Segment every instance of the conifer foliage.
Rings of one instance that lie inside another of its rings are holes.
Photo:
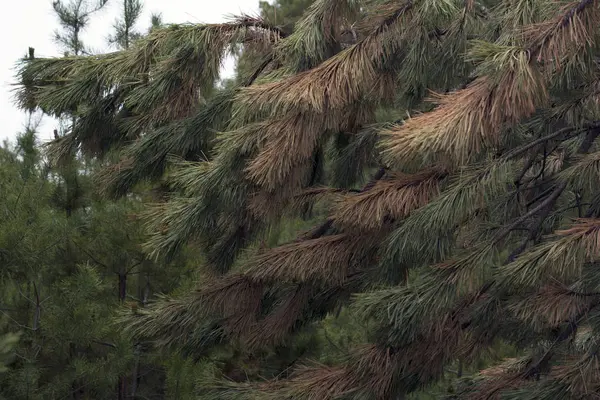
[[[597,1],[316,0],[296,23],[291,34],[259,18],[241,16],[223,24],[165,26],[123,49],[107,55],[24,60],[21,71],[20,103],[58,116],[75,112],[79,117],[71,133],[52,144],[56,156],[75,149],[103,158],[106,168],[96,177],[109,196],[122,196],[147,179],[170,191],[148,210],[146,251],[156,257],[172,257],[191,243],[205,255],[204,279],[190,292],[155,302],[153,306],[122,317],[130,333],[163,348],[176,348],[199,360],[225,345],[270,372],[243,376],[222,370],[203,383],[201,396],[223,399],[395,399],[435,385],[456,365],[478,369],[479,361],[503,343],[516,348],[517,358],[496,361],[453,383],[449,398],[491,398],[530,399],[587,398],[600,391],[597,348],[600,337],[600,276],[595,269],[600,261],[600,129],[598,49],[600,14]],[[344,358],[326,366],[299,359],[279,366],[266,354],[284,348],[341,307],[369,322],[364,343],[351,346]],[[212,91],[223,57],[238,44],[255,55],[246,77],[225,90]],[[288,242],[266,243],[269,234],[295,218],[302,218],[314,226]]]

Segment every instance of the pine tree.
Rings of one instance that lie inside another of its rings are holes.
[[[289,34],[292,32],[296,23],[302,16],[304,12],[315,0],[276,0],[271,3],[267,1],[259,1],[259,8],[261,17],[280,27]]]
[[[96,4],[89,0],[69,0],[67,3],[62,0],[55,0],[53,3],[53,9],[58,19],[62,29],[56,31],[54,37],[56,42],[63,47],[65,51],[65,55],[71,54],[76,56],[87,53],[87,51],[81,37],[84,30],[89,23],[89,19],[92,15],[100,10],[107,4],[108,0],[98,0]]]
[[[88,0],[71,0],[67,2],[56,0],[53,4],[53,9],[62,29],[55,32],[54,36],[55,40],[65,51],[65,58],[70,55],[77,56],[88,53],[82,39],[82,34],[89,22],[91,15],[102,9],[106,4],[108,0],[100,0],[95,4]],[[81,186],[79,170],[80,166],[75,153],[71,152],[70,154],[64,154],[60,162],[60,174],[64,184],[58,188],[57,196],[69,218],[76,209],[84,206],[83,190]],[[55,139],[68,134],[68,131],[74,129],[77,119],[77,112],[76,105],[72,104],[69,111],[56,116],[60,118],[60,129],[55,129],[54,134]],[[33,51],[29,55],[33,59]]]
[[[3,195],[0,207],[4,210],[0,226],[0,258],[4,267],[0,275],[0,397],[8,399],[79,399],[150,398],[165,392],[165,363],[142,343],[129,340],[113,322],[116,312],[125,305],[131,308],[142,307],[157,293],[171,291],[183,280],[193,279],[187,263],[195,259],[176,258],[177,270],[169,264],[151,261],[142,250],[143,224],[135,216],[140,210],[141,198],[147,195],[142,191],[117,201],[107,201],[99,197],[89,177],[101,164],[72,147],[64,146],[62,155],[50,152],[38,142],[34,117],[26,131],[17,137],[16,144],[7,144],[0,151],[0,185]],[[85,53],[80,35],[90,14],[96,10],[81,2],[73,2],[68,5],[54,3],[66,29],[62,36],[66,45],[76,43],[79,50],[72,47],[74,53]],[[62,119],[64,129],[56,133],[56,142],[66,143],[72,131],[82,124],[81,116],[86,112],[71,103],[65,112],[52,115]],[[131,43],[137,38],[133,27],[136,17],[124,17],[129,37],[120,36],[120,42]],[[34,52],[31,48],[26,58],[34,60]],[[15,342],[18,332],[21,340]]]
[[[259,14],[261,19],[268,21],[272,24],[277,26],[281,31],[280,36],[283,37],[293,33],[295,23],[300,19],[303,13],[315,0],[279,0],[272,3],[264,1],[259,1]],[[241,43],[233,46],[236,57],[235,75],[232,83],[230,78],[223,81],[223,86],[228,87],[232,85],[243,83],[247,76],[251,75],[254,70],[256,64],[261,62],[263,54],[252,47],[245,46]]]
[[[138,0],[123,0],[122,5],[122,14],[117,20],[114,25],[114,33],[108,41],[123,49],[127,49],[134,40],[140,37],[140,34],[133,29],[142,12],[142,3]]]
[[[114,399],[120,377],[127,377],[122,392],[124,397],[145,396],[149,398],[165,391],[164,379],[167,372],[161,370],[166,363],[140,342],[131,342],[113,322],[123,303],[132,308],[143,306],[158,293],[171,291],[183,281],[193,279],[193,273],[187,263],[192,263],[194,258],[176,258],[176,269],[170,264],[152,262],[140,248],[144,235],[143,224],[135,216],[141,208],[140,194],[114,202],[101,199],[93,190],[86,191],[87,206],[68,216],[56,204],[56,191],[61,182],[42,158],[44,148],[38,144],[34,117],[32,122],[13,144],[0,148],[0,188],[3,194],[0,204],[3,217],[0,221],[0,258],[3,266],[0,277],[0,398],[15,400],[25,399],[74,398]],[[70,242],[65,243],[65,231]]]
[[[21,71],[23,107],[35,105],[61,116],[73,104],[91,109],[103,107],[106,125],[94,120],[69,136],[71,145],[107,161],[99,180],[111,196],[123,196],[143,180],[170,185],[171,192],[149,211],[147,253],[157,257],[173,257],[189,245],[204,252],[203,278],[196,289],[155,302],[152,307],[125,317],[130,331],[164,349],[175,349],[191,359],[227,360],[214,368],[204,368],[200,396],[223,399],[397,399],[440,387],[450,367],[469,372],[447,383],[448,398],[494,398],[523,399],[590,398],[600,390],[597,353],[599,298],[597,264],[600,259],[598,111],[598,2],[408,0],[394,1],[316,0],[289,34],[261,19],[244,16],[223,24],[170,26],[155,30],[126,50],[101,56],[25,60]],[[361,345],[349,344],[345,357],[323,364],[287,359],[285,354],[340,309],[367,322]],[[239,43],[264,56],[243,81],[214,95],[211,91],[225,53]],[[284,236],[267,243],[270,233],[294,225],[314,227],[283,244]],[[489,353],[508,345],[516,357],[499,361]],[[96,128],[115,125],[124,130],[120,137]],[[112,163],[113,148],[122,158]]]

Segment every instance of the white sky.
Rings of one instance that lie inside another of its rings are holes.
[[[0,37],[4,38],[0,46],[0,142],[6,138],[13,139],[23,128],[26,121],[26,115],[14,107],[14,96],[15,66],[18,59],[26,55],[29,47],[35,47],[35,57],[61,56],[62,52],[52,39],[53,33],[58,26],[58,22],[52,10],[52,0],[0,0],[5,12],[3,21],[0,25]],[[150,24],[150,13],[162,13],[164,23],[201,22],[215,23],[223,21],[227,15],[245,13],[257,14],[258,0],[143,0],[144,12],[138,23],[137,29],[145,31]],[[113,22],[118,14],[122,0],[109,0],[108,5],[92,17],[89,25],[83,36],[83,42],[97,53],[109,50],[106,39],[112,31]],[[55,123],[52,119],[45,118],[39,128],[39,137],[43,142],[51,138]],[[233,64],[232,60],[227,60],[224,73],[231,73]]]

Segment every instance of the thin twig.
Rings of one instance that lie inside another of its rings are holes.
[[[494,242],[497,242],[503,238],[515,228],[525,221],[539,212],[543,210],[547,207],[551,207],[561,194],[567,186],[567,182],[562,182],[554,189],[550,196],[549,196],[542,202],[537,206],[516,220],[511,224],[504,229],[498,234],[494,240]]]

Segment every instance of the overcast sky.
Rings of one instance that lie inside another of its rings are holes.
[[[29,47],[34,47],[36,57],[58,56],[62,53],[52,39],[53,32],[59,26],[52,10],[52,0],[0,0],[4,7],[4,17],[0,27],[0,37],[3,38],[0,46],[0,141],[6,138],[13,139],[17,132],[23,131],[26,115],[15,108],[14,101],[13,85],[15,81],[15,62],[27,53]],[[227,15],[245,13],[257,14],[258,0],[144,0],[144,13],[138,24],[139,29],[146,30],[149,25],[151,13],[162,13],[164,23],[198,22],[222,22]],[[109,0],[108,5],[92,17],[89,27],[83,34],[84,43],[98,52],[110,50],[105,40],[111,32],[112,25],[118,13],[122,0]],[[50,139],[55,121],[45,118],[39,128],[39,135],[42,140]],[[231,59],[224,67],[226,73],[232,70]]]

